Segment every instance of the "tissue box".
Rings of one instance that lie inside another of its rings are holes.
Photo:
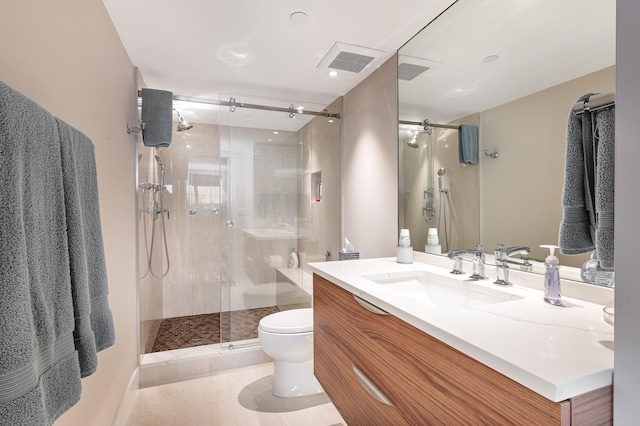
[[[359,259],[359,252],[344,252],[340,251],[338,254],[339,254],[339,260],[348,260]]]

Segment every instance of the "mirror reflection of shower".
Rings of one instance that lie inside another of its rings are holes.
[[[142,207],[145,244],[146,260],[146,271],[143,278],[149,273],[156,278],[164,278],[168,273],[170,268],[170,264],[165,219],[165,212],[168,221],[169,219],[169,210],[163,206],[167,194],[167,190],[164,182],[165,176],[165,170],[162,158],[156,154],[155,158],[159,171],[159,182],[141,184],[143,202],[146,207]],[[154,270],[154,251],[156,244],[156,233],[160,231],[162,240],[166,262],[166,269],[161,266],[160,271]],[[149,242],[147,230],[147,215],[151,215],[151,233]],[[158,217],[160,220],[158,224]]]
[[[439,198],[439,206],[438,225],[438,229],[441,229],[441,222],[443,222],[444,228],[445,253],[449,251],[449,234],[447,225],[446,208],[446,198],[449,193],[449,188],[443,188],[443,178],[442,178],[446,171],[444,168],[439,168],[437,172],[438,178],[438,184],[440,197]]]
[[[479,225],[475,220],[471,213],[479,211],[479,195],[477,189],[477,171],[472,167],[467,167],[459,162],[458,128],[462,121],[439,124],[399,120],[399,222],[400,228],[410,229],[414,246],[431,254],[442,254],[455,249],[475,246],[479,240]],[[468,124],[477,125],[474,115],[463,121]],[[413,147],[415,135],[418,148]],[[468,211],[467,204],[474,208]]]

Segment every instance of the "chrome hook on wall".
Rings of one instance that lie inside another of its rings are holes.
[[[489,152],[489,151],[485,149],[484,152],[485,155],[490,157],[496,159],[499,157],[499,153],[497,149],[495,149],[494,147],[493,152]]]
[[[145,127],[145,123],[143,122],[141,122],[140,127],[132,127],[127,124],[127,132],[128,134],[135,133],[140,133],[143,131]]]

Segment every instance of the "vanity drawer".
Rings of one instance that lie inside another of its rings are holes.
[[[380,315],[369,312],[357,303],[352,294],[319,276],[314,275],[314,316],[315,330],[319,330],[351,360],[391,401],[412,423],[421,425],[428,424],[487,424],[496,425],[513,424],[524,425],[528,424],[551,425],[570,424],[570,404],[567,400],[556,404],[397,318],[391,315]]]
[[[322,384],[325,391],[349,426],[358,425],[368,426],[375,425],[406,425],[410,424],[404,416],[394,407],[386,404],[374,398],[357,378],[352,364],[321,330],[314,329],[314,372],[316,377]]]

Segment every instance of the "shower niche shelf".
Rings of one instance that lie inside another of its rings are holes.
[[[310,181],[311,187],[311,198],[312,202],[319,203],[322,201],[322,171],[317,171],[319,172],[312,173]]]

